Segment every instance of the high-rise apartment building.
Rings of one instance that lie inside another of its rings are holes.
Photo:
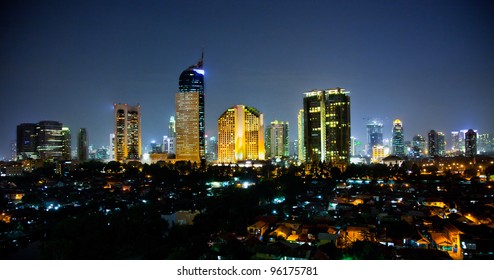
[[[87,132],[85,128],[80,128],[79,130],[78,137],[78,141],[77,145],[78,147],[77,151],[77,155],[79,162],[83,162],[88,160],[88,151],[89,153],[88,146],[89,148],[88,137]]]
[[[232,163],[244,160],[265,160],[264,129],[263,114],[253,107],[242,105],[236,105],[223,113],[218,120],[218,162],[223,163]]]
[[[341,88],[324,90],[315,90],[304,93],[305,96],[303,101],[304,109],[304,132],[305,158],[308,163],[327,162],[343,170],[346,169],[350,159],[350,134],[351,130],[350,123],[350,101],[349,92]]]
[[[141,120],[140,105],[130,106],[127,104],[114,104],[115,125],[114,150],[115,161],[121,162],[131,160],[140,160],[142,155],[141,138]]]
[[[204,80],[203,57],[200,58],[199,62],[189,67],[181,73],[179,80],[179,91],[176,95],[175,101],[176,133],[176,159],[183,160],[194,162],[204,162],[206,158],[205,151],[205,107]]]
[[[405,155],[404,137],[403,126],[402,122],[398,119],[397,119],[393,122],[392,137],[392,155],[398,156],[400,157],[404,157]]]
[[[288,132],[289,126],[288,122],[280,122],[276,120],[271,122],[269,126],[266,130],[266,157],[270,158],[279,157],[289,157],[289,136]]]
[[[474,130],[470,129],[465,133],[465,156],[468,157],[475,157],[477,153],[477,134]]]
[[[445,154],[445,140],[444,133],[435,131],[436,130],[431,130],[428,134],[428,155],[432,157],[437,156],[444,156]]]
[[[367,148],[367,152],[368,156],[373,154],[372,149],[375,146],[383,146],[383,125],[382,121],[379,120],[374,118],[375,119],[369,119],[369,120],[366,126],[367,130],[367,141],[368,145]]]
[[[305,152],[304,133],[304,111],[302,108],[298,113],[298,148],[297,146],[298,159],[301,163],[305,161]]]

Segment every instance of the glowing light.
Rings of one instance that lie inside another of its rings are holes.
[[[199,74],[204,75],[205,73],[206,72],[202,69],[194,69],[195,72]]]

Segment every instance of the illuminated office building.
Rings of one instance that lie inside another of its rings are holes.
[[[428,154],[430,157],[439,156],[443,156],[445,152],[444,148],[445,144],[444,135],[442,132],[436,132],[435,130],[431,130],[428,134]]]
[[[477,134],[474,130],[470,129],[465,133],[465,156],[468,157],[474,157],[477,153]]]
[[[426,151],[425,150],[425,139],[422,135],[418,134],[419,135],[414,136],[412,140],[412,156],[415,157],[420,157],[424,155]]]
[[[392,155],[403,157],[405,156],[404,135],[402,122],[398,119],[397,119],[393,122],[392,137]]]
[[[488,154],[493,152],[493,143],[492,139],[489,134],[485,133],[483,134],[478,134],[477,139],[477,152],[480,154]]]
[[[446,154],[446,145],[445,136],[443,132],[438,131],[437,134],[437,149],[438,155],[443,156]]]
[[[383,124],[380,120],[376,119],[370,119],[366,126],[367,130],[367,137],[368,149],[367,154],[372,155],[372,148],[375,146],[383,146]]]
[[[324,90],[315,90],[304,93],[305,96],[303,101],[304,109],[304,132],[305,158],[308,163],[326,162],[345,171],[350,159],[350,134],[351,130],[350,123],[350,101],[349,92],[341,88]]]
[[[71,132],[69,128],[67,127],[62,127],[62,158],[60,159],[67,160],[71,160],[72,157],[71,152],[72,154],[72,147],[71,149],[72,144],[71,137]]]
[[[279,157],[289,157],[289,136],[288,131],[289,127],[288,122],[280,122],[276,120],[271,122],[269,126],[266,130],[266,157],[270,158]]]
[[[244,160],[265,160],[265,155],[264,130],[263,115],[256,109],[252,107],[241,105],[236,105],[223,113],[218,120],[218,162],[223,163],[233,163]]]
[[[205,104],[204,81],[203,55],[199,62],[189,67],[181,73],[179,80],[179,91],[176,95],[175,99],[176,135],[176,159],[183,160],[194,162],[204,162],[206,158],[205,143],[205,113],[204,108]]]
[[[126,104],[114,104],[115,123],[114,150],[114,160],[117,161],[122,162],[130,160],[140,160],[142,155],[141,140],[141,120],[140,105],[130,106]]]
[[[47,160],[62,159],[64,152],[64,136],[62,132],[63,125],[59,122],[55,121],[40,121],[36,126],[36,131],[37,135],[36,140],[37,151],[41,159]]]

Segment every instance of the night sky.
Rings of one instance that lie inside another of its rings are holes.
[[[403,121],[406,141],[418,133],[425,135],[431,129],[446,132],[446,140],[450,142],[450,131],[472,128],[482,133],[494,133],[494,2],[488,1],[272,1],[2,1],[0,5],[0,158],[10,159],[10,145],[15,141],[16,126],[21,123],[48,120],[60,121],[72,130],[74,148],[78,129],[87,128],[90,143],[97,147],[109,145],[109,135],[113,130],[113,103],[141,104],[143,146],[166,135],[169,117],[174,114],[174,98],[178,90],[178,78],[181,72],[200,58],[202,47],[205,53],[206,133],[211,136],[217,134],[217,118],[229,107],[239,104],[255,107],[265,114],[265,124],[274,120],[289,121],[291,140],[296,139],[298,110],[302,107],[303,91],[341,87],[351,91],[352,135],[365,142],[365,117],[378,117],[384,120],[385,137],[390,137],[392,121],[397,117]]]

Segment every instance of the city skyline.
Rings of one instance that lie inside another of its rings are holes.
[[[197,59],[203,46],[205,50],[205,98],[206,132],[207,136],[217,136],[217,119],[224,110],[236,104],[249,104],[264,113],[266,123],[280,119],[296,125],[298,111],[302,108],[303,92],[318,88],[325,89],[339,87],[349,89],[352,100],[352,135],[366,144],[366,118],[377,117],[383,120],[384,138],[390,138],[393,119],[403,120],[405,142],[418,134],[425,136],[429,130],[443,131],[449,141],[452,130],[475,129],[482,133],[494,133],[493,114],[488,101],[493,91],[494,54],[493,5],[487,1],[468,2],[464,1],[399,2],[301,3],[285,1],[282,9],[274,3],[255,2],[238,4],[204,3],[195,0],[184,3],[83,2],[59,2],[41,3],[26,1],[21,3],[4,3],[0,13],[2,26],[0,52],[0,92],[2,101],[0,159],[10,160],[10,144],[16,142],[16,125],[48,120],[61,122],[73,131],[86,127],[90,143],[96,148],[108,144],[108,135],[113,132],[113,103],[118,102],[141,105],[143,147],[153,140],[159,141],[167,132],[168,120],[174,113],[174,97],[177,92],[177,80],[184,67]],[[290,141],[297,139],[297,131],[292,125]],[[194,30],[193,44],[187,43],[190,38],[190,30]],[[72,148],[77,142],[72,135]]]

